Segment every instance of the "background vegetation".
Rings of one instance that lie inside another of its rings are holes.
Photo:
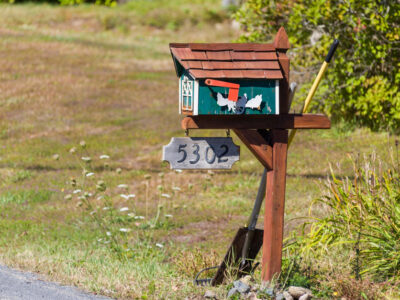
[[[310,83],[312,76],[316,73],[334,38],[340,39],[340,44],[335,59],[327,75],[327,79],[317,93],[313,106],[316,111],[325,111],[336,121],[345,121],[347,125],[368,127],[373,130],[386,130],[399,133],[400,127],[400,94],[398,88],[400,84],[400,27],[398,22],[400,15],[400,3],[396,1],[346,1],[334,0],[328,1],[318,0],[274,1],[268,0],[247,0],[236,14],[236,18],[243,26],[246,32],[239,40],[248,41],[268,41],[280,27],[284,25],[293,48],[290,52],[293,68],[304,77],[301,83]],[[305,85],[303,92],[308,89],[310,85]]]
[[[178,85],[168,47],[168,42],[230,42],[245,34],[229,17],[231,10],[221,9],[219,1],[152,1],[138,0],[113,7],[84,5],[63,7],[45,4],[0,5],[0,181],[0,260],[3,264],[40,273],[44,278],[78,286],[89,291],[114,297],[151,299],[195,297],[204,293],[205,288],[191,285],[194,275],[202,267],[219,264],[238,227],[247,221],[263,168],[242,145],[241,160],[230,172],[175,172],[161,162],[161,146],[168,143],[171,137],[182,135],[177,108]],[[283,282],[310,286],[319,297],[380,298],[373,292],[378,290],[395,300],[399,289],[387,279],[394,274],[393,268],[379,278],[363,272],[371,266],[367,260],[368,240],[358,233],[356,209],[376,196],[397,209],[398,190],[395,137],[385,132],[371,132],[367,129],[344,130],[337,126],[328,131],[303,131],[298,133],[289,153],[285,219],[287,244]],[[299,239],[293,240],[291,232],[300,233],[312,201],[324,194],[323,203],[313,205],[312,215],[322,221],[309,225],[314,233],[334,217],[349,217],[350,235],[343,235],[344,226],[332,232],[326,231],[324,236],[332,236],[332,244],[305,228]],[[376,172],[373,189],[362,172],[347,155],[377,153],[392,171]],[[300,60],[299,56],[314,52],[313,48],[292,50],[297,69],[313,67],[314,61]],[[390,245],[391,236],[398,239],[397,218],[384,224],[390,237],[382,237]],[[223,131],[190,132],[196,136],[225,136]],[[335,207],[332,191],[341,190],[342,206]],[[321,245],[320,252],[307,252],[309,241]],[[391,211],[372,206],[367,209],[388,216]],[[215,289],[220,299],[226,295],[227,285]],[[361,179],[357,190],[349,184],[356,177]],[[330,162],[336,177],[323,184],[331,171]],[[305,74],[294,72],[292,77],[299,82]],[[329,246],[333,254],[327,255],[321,250]],[[351,240],[344,249],[339,247],[341,242]],[[307,81],[316,72],[305,72]],[[333,92],[325,86],[321,91]],[[375,217],[370,224],[377,227]],[[339,263],[336,274],[331,271]],[[254,277],[260,279],[259,269]],[[356,264],[357,250],[360,261]],[[394,250],[385,254],[395,255]]]

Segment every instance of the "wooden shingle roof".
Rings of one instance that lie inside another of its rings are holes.
[[[170,48],[178,76],[180,76],[182,68],[187,70],[193,77],[198,79],[211,78],[244,78],[267,79],[283,79],[285,73],[279,61],[281,55],[287,51],[290,47],[287,35],[283,27],[279,29],[273,44],[243,43],[171,43]]]
[[[271,44],[250,44],[224,43],[206,44],[194,43],[184,44],[172,43],[170,46],[171,53],[174,59],[195,78],[248,78],[271,79],[282,79],[283,77],[279,63],[275,47]]]

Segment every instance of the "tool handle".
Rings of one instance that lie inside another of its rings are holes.
[[[266,168],[265,168],[260,182],[256,198],[256,200],[254,204],[252,212],[247,224],[246,224],[249,230],[253,230],[255,229],[262,203],[265,196],[266,190],[267,170]]]
[[[335,39],[333,43],[332,43],[329,51],[325,59],[326,62],[329,63],[330,63],[331,60],[339,44],[339,40]]]
[[[312,86],[308,94],[303,107],[302,113],[306,113],[308,109],[310,103],[316,91],[321,80],[323,75],[327,69],[328,65],[332,58],[339,44],[339,40],[335,39],[331,46],[327,56],[326,56],[325,60],[322,65],[316,78],[314,81]],[[297,130],[293,129],[290,133],[288,140],[288,146],[289,148],[293,140]]]

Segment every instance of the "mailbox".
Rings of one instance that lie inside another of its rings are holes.
[[[285,54],[289,47],[288,37],[282,27],[278,32],[273,43],[269,44],[247,43],[171,43],[170,48],[179,82],[179,113],[187,115],[229,115],[234,114],[263,115],[287,113],[289,70],[289,60]]]

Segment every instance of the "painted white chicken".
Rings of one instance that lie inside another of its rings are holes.
[[[247,102],[245,106],[247,108],[256,109],[260,110],[260,106],[262,102],[262,94],[260,94],[249,100]]]
[[[236,106],[236,102],[232,101],[231,102],[228,98],[224,98],[221,93],[218,93],[217,96],[217,104],[222,107],[223,106],[228,106],[228,110],[231,111],[235,112]]]

